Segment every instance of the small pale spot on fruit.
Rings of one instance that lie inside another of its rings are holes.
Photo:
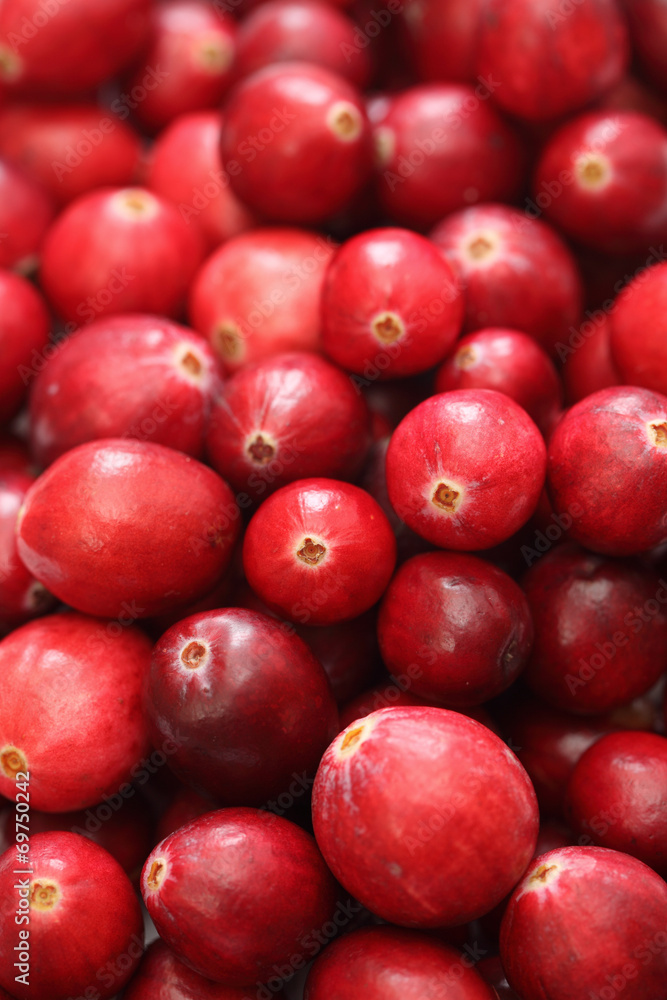
[[[4,775],[13,781],[17,774],[27,772],[28,768],[27,762],[23,752],[14,746],[9,745],[4,747],[0,753],[0,767]]]
[[[387,126],[380,126],[375,130],[374,139],[374,155],[376,166],[382,168],[386,167],[389,162],[392,158],[395,152],[396,140],[394,131]]]
[[[157,891],[165,879],[167,871],[167,865],[166,860],[162,858],[158,858],[152,862],[146,880],[148,888],[152,891]]]
[[[363,118],[358,108],[352,103],[345,101],[339,101],[332,106],[327,116],[327,125],[337,138],[344,142],[352,142],[361,134],[363,126]]]
[[[10,82],[16,79],[21,75],[22,67],[22,61],[18,55],[8,47],[0,46],[0,79]]]
[[[649,435],[653,444],[658,447],[663,448],[667,448],[667,421],[660,421],[649,424]]]
[[[223,359],[231,361],[236,360],[240,357],[242,340],[239,328],[233,321],[224,321],[217,326],[212,339],[213,346]]]
[[[442,481],[435,486],[432,498],[432,503],[440,509],[448,513],[454,513],[457,509],[459,505],[461,497],[461,492],[453,484]]]
[[[478,262],[488,258],[493,251],[495,247],[494,241],[486,234],[477,234],[467,243],[467,252],[469,257],[474,261]]]
[[[341,742],[340,749],[342,751],[350,750],[358,744],[364,731],[365,726],[358,726],[348,731]]]
[[[251,460],[258,465],[265,465],[273,459],[276,451],[275,444],[270,441],[264,434],[258,433],[251,441],[247,448],[247,452]]]
[[[379,314],[371,321],[371,328],[373,333],[377,340],[384,344],[395,343],[405,332],[405,327],[400,317],[396,314],[392,312],[387,311]]]
[[[61,893],[58,885],[52,880],[39,879],[34,881],[30,884],[29,899],[31,909],[41,911],[49,911],[54,909],[60,899]]]
[[[558,871],[558,866],[544,864],[539,866],[536,870],[530,877],[531,884],[545,884],[553,878],[553,873]]]
[[[305,537],[302,546],[297,550],[297,555],[304,563],[314,566],[320,564],[326,553],[326,547],[309,537]]]
[[[455,355],[455,363],[458,368],[464,370],[470,368],[476,362],[477,358],[476,352],[472,346],[467,345],[460,348]]]
[[[230,66],[232,59],[232,47],[230,43],[217,35],[211,34],[200,42],[197,52],[197,60],[204,70],[214,75],[225,72]]]
[[[611,175],[611,168],[608,159],[598,152],[588,152],[580,155],[575,162],[575,174],[580,185],[585,188],[594,190],[605,186]]]
[[[127,218],[136,220],[149,218],[158,213],[158,203],[151,193],[142,189],[129,189],[121,190],[116,194],[113,201],[116,211]]]
[[[200,375],[202,371],[202,364],[199,358],[189,349],[181,358],[180,363],[183,369],[191,375],[196,376]]]
[[[206,660],[208,653],[208,647],[199,641],[193,640],[184,647],[181,653],[181,661],[185,667],[194,670],[201,666]]]

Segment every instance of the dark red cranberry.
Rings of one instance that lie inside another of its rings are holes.
[[[619,385],[621,380],[612,358],[610,339],[610,318],[604,315],[598,323],[588,320],[583,334],[583,323],[578,344],[566,350],[562,372],[567,401],[571,405],[600,390]]]
[[[44,349],[49,341],[49,316],[40,294],[26,279],[8,270],[0,269],[0,348],[3,363],[0,367],[0,426],[6,423],[16,414],[24,400],[33,377],[45,363]]]
[[[662,263],[641,272],[619,295],[610,318],[610,344],[612,361],[624,384],[641,386],[667,395],[667,263]]]
[[[416,673],[415,666],[407,673],[391,679],[388,675],[380,682],[347,703],[340,715],[341,729],[348,727],[354,722],[382,708],[395,707],[443,707],[435,701],[423,698],[411,692],[412,682],[412,674]],[[483,706],[472,706],[460,711],[464,715],[477,721],[499,735],[497,726]]]
[[[481,14],[486,0],[450,0],[446,5],[436,0],[407,0],[400,12],[414,66],[420,79],[426,81],[474,83],[476,75],[476,57]]]
[[[667,43],[667,13],[663,0],[621,0],[628,20],[632,42],[642,68],[655,84],[663,91],[667,88],[667,68],[665,64],[664,54]]]
[[[200,794],[192,788],[179,784],[161,815],[156,828],[154,842],[160,842],[181,827],[195,819],[219,808],[219,804],[214,801],[210,796]]]
[[[24,273],[32,272],[37,266],[45,236],[54,216],[55,208],[52,200],[43,187],[6,160],[0,160],[0,230],[3,234],[0,244],[0,268],[13,268]]]
[[[16,524],[26,493],[34,481],[34,476],[19,470],[7,471],[3,469],[0,473],[0,634],[49,610],[56,602],[43,585],[36,580],[26,568],[18,556],[16,538]]]

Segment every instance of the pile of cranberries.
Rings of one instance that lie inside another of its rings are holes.
[[[667,1000],[667,6],[664,0],[0,0],[0,1000]]]

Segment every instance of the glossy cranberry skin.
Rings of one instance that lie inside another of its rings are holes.
[[[208,258],[194,280],[190,298],[190,318],[192,326],[207,338],[228,369],[232,372],[245,365],[287,351],[304,350],[317,351],[320,345],[320,297],[326,266],[333,253],[335,244],[330,238],[297,228],[276,227],[256,229],[232,239]]]
[[[664,239],[667,228],[667,130],[656,121],[643,114],[597,111],[570,120],[553,135],[543,151],[536,169],[534,181],[534,199],[543,209],[549,220],[560,227],[569,238],[606,253],[643,252],[656,240]]]
[[[408,526],[432,543],[441,547],[467,551],[489,548],[509,538],[525,523],[536,508],[544,481],[546,449],[539,431],[527,414],[510,398],[493,390],[466,389],[439,394],[426,400],[409,413],[392,435],[387,454],[387,484],[390,500],[396,512]]]
[[[282,354],[243,368],[227,381],[212,411],[207,438],[207,450],[212,466],[238,491],[243,491],[254,500],[260,500],[274,490],[298,479],[319,476],[344,479],[352,478],[358,473],[370,445],[369,412],[364,398],[346,375],[319,355],[304,353]]]
[[[555,511],[581,510],[581,514],[575,517],[569,533],[573,539],[601,554],[625,556],[642,552],[658,545],[667,539],[667,523],[664,510],[664,498],[667,492],[667,397],[644,389],[621,386],[602,390],[587,397],[569,410],[558,424],[549,444],[547,478],[549,494]]]
[[[476,705],[497,695],[512,683],[526,664],[532,643],[533,629],[527,600],[518,585],[500,569],[473,556],[454,553],[433,552],[413,557],[400,567],[383,598],[378,623],[379,644],[385,665],[395,675],[405,674],[411,666],[414,674],[411,692],[455,708]]]
[[[396,559],[396,545],[390,525],[376,501],[360,488],[334,479],[302,479],[284,487],[267,499],[253,517],[246,531],[243,547],[243,565],[248,583],[269,608],[300,624],[329,625],[354,618],[366,611],[381,597],[392,575]]]
[[[230,176],[232,189],[251,209],[274,221],[310,224],[322,222],[345,207],[362,188],[371,168],[370,128],[361,96],[347,80],[326,68],[306,62],[273,63],[248,77],[237,86],[225,104],[221,147],[223,164]]]
[[[303,641],[270,617],[235,607],[188,617],[164,634],[155,647],[147,689],[146,705],[153,732],[153,745],[158,746],[173,733],[178,733],[178,749],[169,759],[170,766],[180,779],[215,798],[223,805],[260,806],[287,791],[296,775],[313,778],[325,749],[338,730],[336,707],[325,672]]]
[[[231,191],[228,175],[223,171],[219,149],[222,119],[218,111],[200,111],[178,116],[160,133],[151,149],[146,181],[147,187],[163,198],[177,206],[184,220],[199,230],[209,250],[251,228],[255,222],[253,216]],[[185,148],[188,152],[187,158],[182,154]]]
[[[610,320],[610,343],[612,359],[623,383],[643,387],[667,395],[667,322],[665,318],[667,307],[667,263],[662,263],[641,272],[618,296]]]
[[[55,208],[52,200],[42,187],[4,158],[0,163],[0,232],[6,234],[0,242],[0,268],[13,268],[26,273],[33,271],[37,264],[45,236],[54,216]]]
[[[2,365],[0,369],[0,425],[9,421],[20,409],[35,371],[34,362],[41,360],[43,351],[49,340],[49,316],[40,294],[27,280],[8,270],[0,269],[0,350],[2,354]]]
[[[659,678],[667,665],[667,584],[663,585],[658,575],[631,563],[607,559],[569,544],[553,549],[529,570],[523,582],[535,625],[535,642],[531,659],[525,678],[532,690],[555,707],[577,713],[603,713],[626,704],[649,689]]]
[[[415,68],[420,79],[424,81],[441,81],[471,83],[476,79],[475,62],[481,14],[485,0],[450,0],[446,4],[433,0],[407,0],[401,13],[401,18]]]
[[[571,406],[595,392],[621,384],[621,380],[612,358],[610,340],[610,317],[603,315],[601,320],[596,323],[589,321],[590,326],[586,328],[586,337],[582,336],[577,346],[567,350],[565,354],[562,375],[565,387],[567,401]],[[645,329],[645,335],[649,335],[650,331]]]
[[[9,105],[0,112],[0,154],[45,188],[58,204],[64,204],[95,188],[105,186],[120,186],[132,183],[137,177],[141,152],[141,141],[135,130],[114,114],[94,103],[80,103],[48,105],[31,103]]]
[[[33,383],[30,398],[30,432],[32,452],[40,465],[46,466],[72,448],[87,441],[105,438],[134,438],[165,445],[198,458],[203,453],[205,429],[213,399],[222,386],[217,359],[207,344],[194,332],[160,317],[128,315],[99,320],[65,340]]]
[[[0,727],[0,789],[6,797],[14,799],[16,771],[30,771],[30,803],[34,808],[52,812],[71,811],[93,805],[131,779],[132,770],[148,748],[148,730],[141,703],[141,690],[149,668],[151,643],[143,633],[126,625],[112,629],[103,621],[71,612],[43,617],[20,627],[0,642],[3,690]]]
[[[385,926],[359,929],[333,943],[317,960],[308,975],[304,996],[305,1000],[356,1000],[361,994],[368,1000],[422,1000],[430,995],[435,996],[444,989],[451,1000],[491,1000],[495,995],[474,969],[462,964],[460,952],[417,932]]]
[[[516,135],[490,106],[488,85],[481,81],[475,88],[457,84],[429,84],[408,88],[391,99],[387,113],[374,129],[378,193],[384,211],[396,222],[420,229],[431,227],[445,216],[475,202],[511,199],[519,188],[523,171],[523,155]]]
[[[517,330],[492,328],[480,330],[461,338],[452,352],[437,371],[434,390],[439,393],[460,389],[494,389],[510,397],[524,409],[544,434],[552,429],[562,406],[563,390],[557,371],[546,353],[533,338]]]
[[[326,352],[337,364],[359,375],[368,375],[372,365],[379,368],[379,378],[395,378],[423,372],[444,359],[459,333],[463,317],[463,298],[452,269],[428,240],[408,230],[384,228],[369,231],[352,238],[339,250],[327,270],[322,299],[323,345]]]
[[[506,205],[488,204],[462,210],[441,222],[431,233],[431,238],[443,251],[456,273],[464,290],[465,311],[464,330],[470,332],[489,327],[509,328],[527,333],[551,354],[556,342],[567,339],[572,325],[578,322],[582,306],[582,289],[576,263],[566,245],[548,225]]]
[[[16,540],[16,530],[17,518],[27,492],[34,480],[34,476],[18,470],[10,471],[0,470],[0,634],[43,613],[55,604],[55,600],[24,566],[18,555]]]
[[[67,832],[51,832],[30,836],[30,874],[25,873],[30,904],[29,923],[29,987],[15,981],[18,956],[14,946],[22,944],[14,918],[19,898],[16,886],[16,851],[13,847],[0,858],[0,911],[3,915],[0,951],[0,984],[34,1000],[63,1000],[80,995],[93,984],[100,1000],[111,998],[125,985],[136,968],[143,952],[144,932],[141,910],[130,881],[120,865],[102,848],[83,837]],[[77,948],[71,952],[72,936],[77,939]]]
[[[661,0],[623,0],[623,5],[628,21],[632,42],[642,68],[658,88],[664,92],[667,88],[667,69],[664,58],[665,46],[667,42],[667,13]]]
[[[188,287],[203,255],[201,237],[183,218],[175,206],[144,189],[98,189],[77,199],[64,210],[49,230],[42,252],[41,282],[48,299],[62,317],[79,324],[105,315],[143,311],[177,318],[182,312]]]
[[[667,738],[656,734],[629,731],[607,734],[583,755],[572,774],[566,793],[566,815],[574,830],[587,838],[584,842],[621,851],[639,859],[663,876],[667,873],[667,816],[664,809],[664,802],[667,795]]]
[[[363,87],[368,83],[371,68],[368,50],[359,44],[359,30],[353,21],[330,4],[319,0],[268,0],[249,14],[240,25],[237,41],[235,72],[238,78],[243,78],[267,65],[287,61],[305,61],[322,66],[347,79],[356,86]]]
[[[501,927],[500,954],[509,983],[524,1000],[571,1000],[575,996],[606,996],[605,990],[623,994],[624,1000],[664,1000],[667,995],[667,954],[664,929],[667,924],[667,885],[655,872],[627,854],[596,847],[565,847],[548,853],[535,860],[512,895]]]
[[[239,511],[230,488],[211,470],[186,455],[160,445],[125,439],[107,439],[83,444],[61,456],[33,485],[25,499],[24,512],[18,531],[18,552],[26,567],[60,599],[81,611],[112,618],[130,612],[136,619],[154,615],[197,599],[212,589],[228,565],[239,529]]]
[[[141,886],[144,902],[162,938],[181,960],[201,975],[234,987],[276,976],[275,965],[284,966],[294,955],[304,955],[304,938],[312,944],[314,931],[323,926],[334,913],[337,888],[311,836],[287,820],[260,810],[236,808],[216,811],[191,822],[160,843],[148,857],[142,875]]]

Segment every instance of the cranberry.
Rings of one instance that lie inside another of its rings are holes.
[[[476,964],[475,969],[495,990],[499,1000],[520,1000],[517,994],[510,988],[499,956],[490,956],[481,960]]]
[[[445,5],[437,0],[408,0],[401,11],[404,28],[410,49],[413,62],[420,80],[471,83],[475,80],[475,67],[480,20],[485,0],[450,0]]]
[[[362,187],[370,171],[371,159],[370,129],[361,96],[348,81],[326,68],[305,62],[273,63],[246,78],[236,88],[225,105],[222,138],[222,159],[236,194],[254,210],[272,220],[296,223],[319,223],[340,211]]]
[[[327,271],[322,297],[323,345],[326,352],[343,367],[367,378],[372,365],[378,367],[380,379],[411,375],[424,371],[443,360],[460,331],[463,315],[463,298],[451,268],[428,240],[405,229],[378,229],[362,233],[349,241],[339,250]]]
[[[608,252],[643,252],[652,240],[664,238],[667,224],[667,131],[657,122],[642,114],[599,111],[589,113],[568,121],[551,138],[541,156],[535,173],[534,194],[536,202],[569,237],[591,247]]]
[[[512,683],[526,664],[533,639],[533,629],[528,603],[520,588],[501,570],[473,556],[440,552],[432,552],[413,557],[398,570],[383,599],[378,622],[379,643],[384,663],[394,675],[406,674],[413,678],[411,692],[456,708],[479,704],[497,695]]]
[[[663,0],[622,0],[629,25],[632,41],[642,67],[659,88],[664,91],[667,86],[667,69],[664,58],[665,48],[667,41],[667,14]]]
[[[21,624],[51,608],[55,601],[48,592],[25,567],[18,556],[16,538],[16,521],[27,492],[35,477],[20,470],[9,471],[1,470],[0,475],[0,634],[6,630]]]
[[[77,199],[66,208],[49,230],[42,253],[41,281],[47,296],[56,310],[66,319],[79,324],[105,315],[136,311],[178,316],[183,308],[187,290],[204,252],[198,232],[184,221],[176,207],[145,189],[98,189]]]
[[[664,499],[667,492],[667,397],[646,390],[629,387],[614,387],[597,392],[578,403],[565,414],[555,431],[549,445],[548,462],[548,488],[556,513],[570,512],[573,516],[570,536],[598,553],[614,555],[630,555],[655,547],[667,539]]]
[[[331,239],[298,228],[259,228],[232,239],[209,258],[196,276],[191,293],[190,315],[192,324],[207,339],[232,372],[244,365],[286,351],[318,349],[320,339],[320,296],[326,266],[333,253],[334,245]]]
[[[486,81],[481,81],[476,88],[455,84],[427,84],[407,89],[392,98],[386,116],[374,129],[379,195],[384,210],[396,221],[420,229],[431,227],[448,214],[474,202],[513,198],[520,186],[523,169],[523,156],[517,136],[488,103],[491,91]]]
[[[229,178],[222,168],[219,149],[222,120],[217,111],[201,111],[179,116],[161,132],[151,150],[146,184],[149,188],[164,199],[178,206],[183,218],[199,230],[210,250],[253,226],[254,218],[247,208],[236,198],[229,185]],[[188,152],[187,158],[182,154],[185,148]]]
[[[252,518],[246,532],[243,548],[244,569],[250,586],[270,608],[301,624],[328,625],[354,618],[371,608],[385,591],[395,566],[396,546],[391,528],[379,505],[366,492],[355,486],[330,479],[303,479],[282,488],[266,500]]]
[[[213,397],[221,388],[217,360],[208,346],[194,332],[160,317],[128,315],[99,320],[65,340],[34,381],[30,398],[30,425],[31,447],[38,462],[45,466],[75,446],[96,439],[121,437],[152,441],[198,457],[204,449],[204,433]]]
[[[621,380],[612,358],[610,342],[610,318],[603,315],[600,321],[592,324],[592,328],[586,336],[580,338],[581,342],[578,346],[568,349],[565,354],[562,374],[568,403],[573,404],[602,389],[620,385]]]
[[[616,301],[610,322],[610,342],[612,359],[623,383],[642,387],[667,394],[667,323],[665,316],[667,309],[667,262],[643,271],[623,290]]]
[[[258,979],[274,982],[304,966],[287,963],[304,962],[317,952],[317,931],[332,918],[336,902],[336,886],[319,853],[312,837],[289,821],[263,811],[239,808],[213,811],[181,828],[156,847],[145,863],[141,883],[145,904],[163,940],[190,968],[209,979],[236,987]]]
[[[161,815],[156,830],[155,842],[159,842],[180,828],[195,819],[217,809],[219,804],[214,801],[210,796],[200,794],[193,789],[179,784],[177,788]]]
[[[442,249],[458,275],[465,292],[465,330],[469,332],[488,327],[502,327],[526,332],[551,353],[559,340],[565,340],[573,324],[578,322],[582,306],[582,289],[575,261],[566,246],[549,226],[505,205],[487,204],[461,211],[444,220],[431,232],[431,238]]]
[[[512,329],[484,329],[466,336],[457,343],[456,348],[438,370],[435,382],[436,393],[458,389],[494,389],[510,397],[526,411],[545,435],[551,430],[560,414],[563,392],[561,383],[553,364],[543,349],[528,335]]]
[[[0,792],[13,800],[17,773],[30,772],[30,803],[34,808],[60,812],[85,808],[118,791],[118,786],[127,781],[148,746],[147,728],[141,705],[141,691],[149,666],[151,643],[141,631],[115,623],[115,629],[102,621],[71,612],[43,617],[20,627],[0,642],[0,657],[3,692],[0,713]]]
[[[83,837],[67,832],[50,832],[30,836],[30,869],[25,871],[25,889],[17,892],[16,851],[13,847],[0,858],[0,911],[2,915],[2,933],[0,937],[0,985],[13,989],[13,995],[29,995],[32,1000],[60,1000],[81,995],[92,986],[100,1000],[113,997],[131,977],[143,953],[143,923],[140,907],[128,877],[117,862],[102,848]],[[20,927],[14,913],[18,905],[20,913],[29,916]],[[28,977],[19,981],[15,977],[22,974]]]
[[[0,164],[0,231],[4,235],[0,242],[0,268],[14,268],[26,273],[33,271],[39,260],[42,244],[54,214],[54,206],[47,192],[31,178],[19,170],[7,160],[1,159]]]
[[[418,534],[441,547],[469,550],[489,548],[510,537],[527,521],[537,505],[544,481],[546,448],[538,429],[523,410],[507,396],[495,391],[466,389],[439,394],[426,400],[408,414],[393,434],[387,454],[387,483],[390,500],[397,514]]]
[[[0,369],[0,426],[15,416],[22,403],[35,370],[35,363],[42,360],[42,356],[49,339],[49,317],[40,295],[27,280],[7,270],[0,269],[0,349],[2,353],[2,365]]]
[[[59,458],[29,489],[18,529],[18,551],[27,568],[60,599],[83,612],[130,620],[157,614],[202,596],[212,589],[228,564],[239,529],[239,511],[230,489],[214,472],[180,452],[155,444],[116,438],[79,445]]]
[[[311,477],[353,478],[359,470],[370,445],[369,413],[364,399],[345,374],[319,356],[305,352],[279,355],[241,369],[226,384],[213,410],[208,432],[207,446],[211,463],[232,486],[257,499],[294,480]]]
[[[614,997],[622,991],[623,1000],[665,1000],[667,992],[667,884],[647,866],[623,853],[595,847],[566,847],[548,853],[535,860],[512,895],[502,924],[500,944],[502,962],[510,984],[524,1000],[570,1000],[574,997]]]

